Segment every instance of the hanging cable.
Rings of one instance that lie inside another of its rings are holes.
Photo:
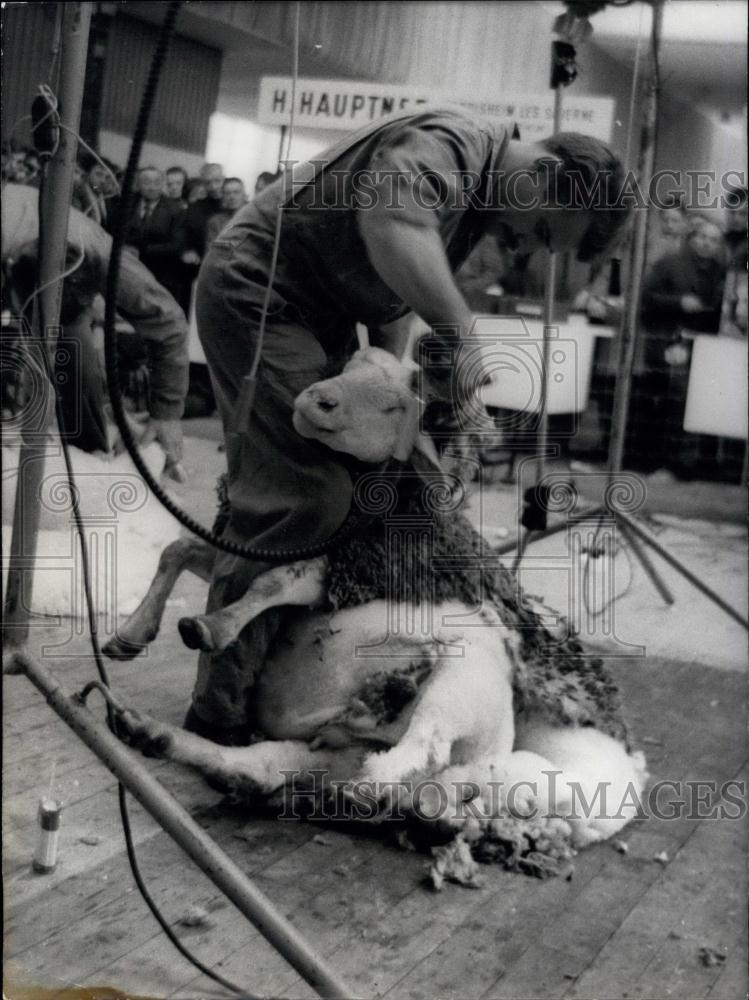
[[[97,164],[103,168],[116,187],[116,193],[120,194],[120,185],[114,173],[101,157],[78,133],[61,123],[59,127],[72,135],[83,148],[87,151]],[[114,194],[107,197],[114,197]]]
[[[582,577],[581,594],[586,613],[589,619],[597,619],[618,601],[630,592],[634,577],[634,567],[632,558],[626,546],[620,542],[616,545],[605,543],[603,547],[599,549],[598,542],[607,512],[602,512],[598,519],[592,541],[588,549],[584,552],[586,559]],[[620,551],[624,553],[628,566],[628,580],[624,587],[621,591],[614,593],[598,608],[591,606],[590,589],[591,564],[593,560],[602,559],[608,559],[611,571],[615,576],[615,567],[614,562]]]
[[[250,372],[248,377],[256,380],[259,365],[261,358],[271,294],[274,284],[281,239],[284,203],[282,197],[279,201],[274,238],[274,243],[268,280],[263,303],[256,348]],[[291,103],[285,160],[289,161],[295,122],[295,109],[298,74],[300,9],[300,1],[296,0],[295,7],[293,43],[293,53]]]
[[[101,683],[107,690],[111,686],[98,639],[98,622],[94,606],[88,548],[80,508],[79,495],[66,436],[64,414],[46,343],[42,343],[41,353],[44,369],[50,386],[54,394],[55,413],[58,426],[72,513],[81,554],[82,579],[89,634],[94,658]],[[232,993],[247,1000],[257,1000],[254,996],[206,966],[184,946],[160,912],[145,883],[137,861],[124,785],[118,784],[118,799],[126,851],[135,883],[145,903],[165,934],[177,950],[199,971]],[[39,285],[22,308],[21,316],[30,302],[39,295],[43,287],[63,279],[79,266],[83,257],[83,252],[80,261],[43,285]],[[42,173],[39,194],[39,244],[43,242],[44,217],[42,207],[46,170],[46,163]],[[108,699],[106,705],[108,727],[113,733],[119,736],[117,720],[111,704]],[[39,327],[43,331],[47,329],[42,301],[39,297],[38,302]]]
[[[24,315],[29,306],[40,294],[44,289],[68,277],[76,271],[82,264],[85,258],[85,253],[82,246],[79,249],[79,257],[61,273],[40,284],[37,281],[37,286],[21,306],[19,311],[19,315]],[[40,210],[39,215],[40,236],[39,241],[41,246],[41,224],[42,215]]]
[[[316,544],[286,548],[263,548],[240,544],[218,535],[195,520],[182,510],[154,478],[141,456],[125,415],[121,395],[116,347],[115,316],[117,291],[121,256],[132,197],[134,178],[147,128],[162,64],[181,0],[171,0],[150,69],[134,133],[127,165],[121,186],[122,194],[116,219],[107,277],[104,331],[107,380],[113,415],[123,441],[137,469],[159,502],[185,527],[195,535],[215,547],[230,554],[250,559],[279,563],[311,558],[323,554],[335,543],[356,533],[361,527],[360,519],[351,516],[328,538]],[[296,1],[294,43],[294,88],[298,75],[299,20],[300,3]],[[277,257],[281,222],[277,222],[274,256]],[[392,459],[387,465],[399,471],[400,463]],[[293,137],[289,129],[289,145]],[[246,393],[251,395],[251,386]]]
[[[64,413],[46,344],[43,340],[41,352],[44,369],[53,394],[72,512],[81,554],[82,578],[90,640],[97,669],[102,685],[109,689],[109,679],[98,640],[98,626],[92,591],[88,548],[80,509],[79,496],[65,431]],[[119,804],[126,850],[135,883],[144,901],[169,940],[196,969],[232,993],[247,1000],[257,1000],[254,996],[204,965],[182,944],[158,909],[145,884],[137,862],[124,785],[119,784]],[[21,316],[36,298],[39,327],[42,332],[47,329],[43,300],[39,297],[42,290],[72,274],[82,264],[85,254],[81,246],[79,258],[48,282],[41,283],[38,275],[35,289],[21,308]],[[53,149],[43,149],[41,182],[39,191],[38,222],[39,246],[44,243],[44,216],[43,203],[47,166],[56,149],[56,143]],[[57,100],[48,87],[42,86],[42,96],[50,109],[35,122],[35,134],[40,136],[39,127],[49,118],[57,115]],[[113,733],[119,736],[116,716],[108,700],[107,705],[107,722]]]

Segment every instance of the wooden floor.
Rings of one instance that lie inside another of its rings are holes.
[[[355,996],[413,1000],[437,998],[702,998],[738,1000],[746,993],[745,821],[644,819],[626,830],[627,855],[604,844],[577,856],[573,880],[538,881],[487,867],[485,888],[476,891],[452,885],[437,895],[421,885],[427,859],[368,838],[300,823],[249,819],[216,806],[220,798],[193,776],[154,760],[148,765],[340,973]],[[4,716],[5,993],[13,999],[15,986],[99,984],[150,997],[200,997],[223,995],[178,954],[160,932],[134,886],[125,857],[114,782],[106,770],[53,713],[24,677],[5,678]],[[621,660],[614,665],[626,698],[635,744],[647,752],[654,778],[724,780],[746,777],[743,674],[661,661]],[[254,993],[285,998],[315,995],[133,802],[131,809],[140,865],[155,900],[186,943],[203,962]],[[148,658],[111,667],[112,686],[132,704],[176,723],[183,717],[193,679],[194,658],[170,638],[179,606],[170,608],[163,635]],[[48,786],[54,762],[54,789],[64,800],[58,870],[47,876],[33,875],[29,866],[35,843],[37,801]],[[84,641],[75,637],[64,650],[68,657],[46,660],[71,692],[95,675]],[[178,922],[196,904],[208,911],[208,925],[188,928]],[[699,951],[706,946],[718,952],[717,964],[703,965]],[[195,604],[188,580],[175,595]],[[101,716],[101,703],[94,694],[89,705]],[[665,851],[667,863],[652,860]]]

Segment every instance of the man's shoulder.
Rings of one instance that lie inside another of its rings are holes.
[[[442,129],[467,136],[486,136],[501,143],[509,137],[510,133],[507,127],[458,104],[441,102],[423,104],[407,112],[402,112],[382,118],[379,124],[382,130],[396,131],[409,129],[426,130]]]
[[[376,146],[384,141],[387,145],[393,141],[414,144],[418,147],[436,142],[450,148],[461,157],[465,157],[469,166],[475,162],[483,162],[488,154],[495,158],[502,153],[510,139],[510,131],[506,126],[477,114],[459,105],[441,104],[425,104],[407,114],[401,114],[382,119],[379,128],[373,128],[369,141],[365,135],[364,144]]]

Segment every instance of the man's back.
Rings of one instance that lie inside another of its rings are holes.
[[[222,238],[239,245],[238,252],[260,262],[267,259],[274,239],[279,202],[285,205],[275,288],[290,301],[300,305],[319,327],[353,318],[375,325],[386,323],[408,311],[401,300],[389,289],[371,265],[356,222],[359,212],[374,215],[382,226],[402,225],[439,230],[452,269],[457,269],[487,229],[491,215],[476,210],[474,205],[491,199],[492,170],[498,170],[510,136],[504,127],[471,118],[457,109],[438,108],[397,116],[372,125],[266,188],[236,215]]]

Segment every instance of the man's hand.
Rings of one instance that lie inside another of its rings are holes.
[[[685,345],[681,343],[671,344],[664,352],[664,360],[671,366],[679,366],[686,365],[689,359],[689,351]]]
[[[201,261],[200,255],[194,250],[188,250],[182,253],[181,258],[183,263],[191,265],[198,265]]]
[[[187,477],[181,462],[183,450],[182,430],[180,420],[159,420],[145,414],[133,415],[126,412],[125,418],[132,436],[140,449],[144,448],[154,441],[158,442],[164,450],[166,456],[165,473],[176,482],[186,482]],[[120,455],[127,449],[118,431],[112,444],[113,455]]]
[[[682,311],[686,313],[696,313],[704,310],[705,306],[700,297],[689,292],[681,297],[680,303]]]
[[[481,368],[474,365],[459,363],[455,375],[454,399],[456,415],[463,431],[469,433],[479,434],[496,429],[494,422],[487,410],[481,398],[480,389],[490,381]]]
[[[140,444],[142,449],[155,440],[160,444],[166,455],[165,474],[175,481],[182,483],[186,481],[186,473],[181,463],[183,452],[183,441],[181,424],[179,420],[161,420],[150,418],[146,426]]]

